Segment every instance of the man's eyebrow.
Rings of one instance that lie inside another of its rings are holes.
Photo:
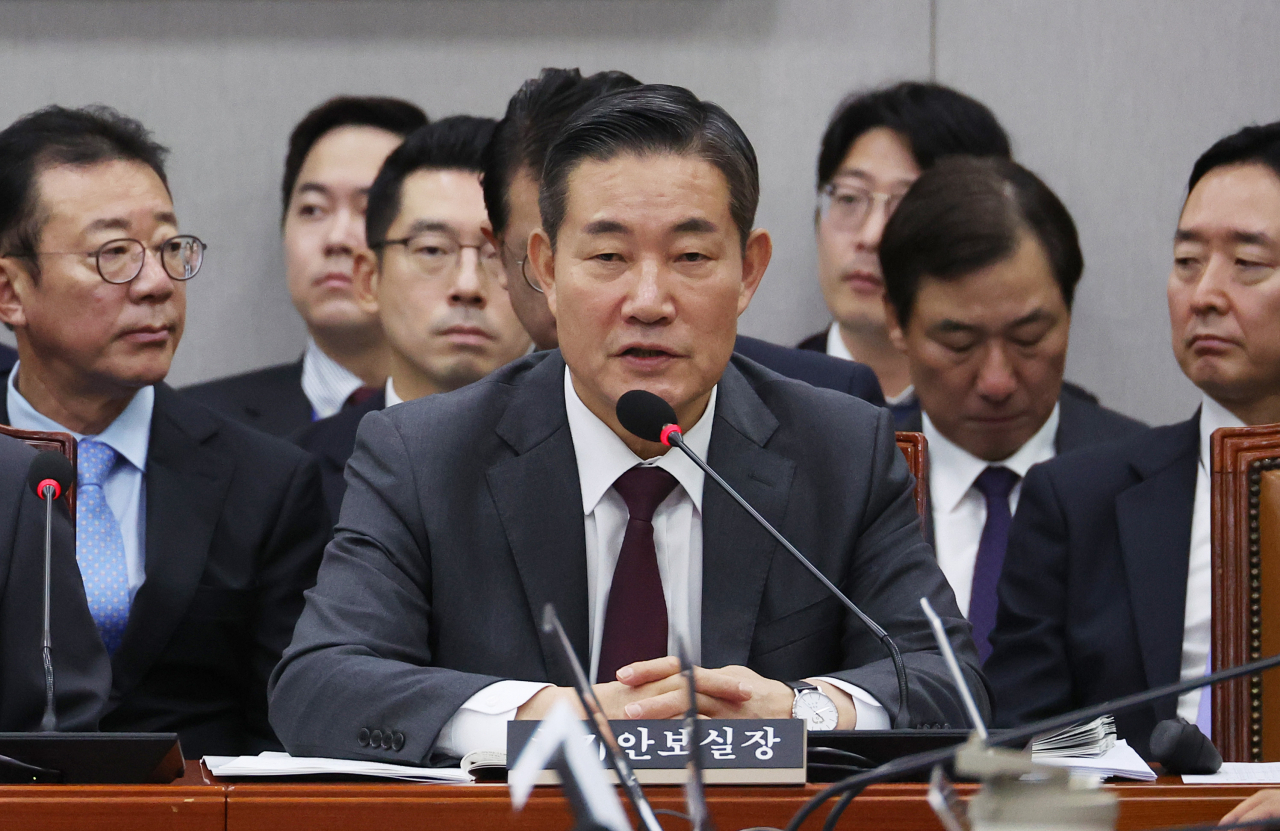
[[[109,217],[92,221],[85,229],[86,234],[102,230],[129,231],[130,221],[122,217]],[[153,219],[160,224],[177,225],[176,215],[169,211],[160,211],[153,214]]]
[[[456,234],[456,229],[446,222],[430,219],[419,219],[412,223],[408,229],[406,235],[410,237],[428,233],[437,233]]]
[[[678,234],[687,233],[702,233],[706,234],[715,233],[719,230],[714,223],[706,219],[700,218],[690,218],[679,223],[674,227],[673,232]]]
[[[590,235],[623,234],[628,232],[627,227],[622,223],[615,220],[596,220],[589,223],[583,228],[583,232]]]
[[[1273,247],[1277,244],[1275,239],[1264,232],[1237,231],[1228,232],[1228,236],[1231,241],[1238,244]],[[1174,242],[1195,242],[1202,243],[1207,241],[1208,235],[1199,230],[1179,228],[1175,233]]]
[[[944,319],[933,325],[932,329],[940,333],[950,333],[961,332],[966,333],[978,331],[980,327],[952,319]]]
[[[300,196],[309,193],[313,193],[328,197],[332,196],[331,190],[326,186],[322,184],[313,182],[306,182],[297,186],[297,195]]]
[[[1048,310],[1042,309],[1036,309],[1026,315],[1012,322],[1008,328],[1012,329],[1031,324],[1047,320],[1051,320],[1053,316]]]

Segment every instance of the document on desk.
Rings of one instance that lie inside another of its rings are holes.
[[[255,756],[205,756],[203,761],[214,776],[227,778],[323,775],[378,777],[425,783],[464,783],[472,781],[473,777],[458,768],[429,768],[365,761],[312,757],[292,757],[289,753],[267,751]]]
[[[1280,763],[1242,763],[1224,762],[1217,773],[1209,775],[1182,775],[1183,782],[1189,784],[1280,784]]]
[[[1107,752],[1098,756],[1076,757],[1045,755],[1037,753],[1032,754],[1033,760],[1038,763],[1060,767],[1066,767],[1076,771],[1095,774],[1102,777],[1118,777],[1143,781],[1154,781],[1157,777],[1148,764],[1129,746],[1125,740],[1121,739]]]

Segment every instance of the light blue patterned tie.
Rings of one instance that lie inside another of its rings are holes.
[[[103,483],[116,462],[117,452],[110,446],[96,440],[86,439],[78,443],[77,538],[77,558],[91,613],[109,654],[113,654],[119,646],[129,615],[129,592],[127,566],[121,529],[105,498]]]

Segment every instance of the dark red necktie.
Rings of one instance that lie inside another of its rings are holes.
[[[629,663],[667,656],[668,628],[667,610],[657,560],[652,519],[657,508],[676,486],[677,480],[663,468],[636,466],[620,476],[613,487],[627,505],[629,516],[607,603],[596,681],[603,683],[616,680],[616,671]]]
[[[343,404],[343,409],[351,407],[355,407],[363,404],[382,389],[381,387],[362,386],[358,388],[350,394]]]

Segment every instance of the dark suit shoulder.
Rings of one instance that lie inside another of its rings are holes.
[[[320,465],[325,500],[331,517],[337,520],[345,491],[345,467],[354,450],[358,430],[361,420],[369,413],[385,409],[385,393],[379,392],[360,404],[343,409],[334,415],[310,424],[290,438],[293,442],[316,457]]]
[[[882,407],[884,399],[878,379],[869,366],[853,361],[842,360],[819,352],[791,348],[744,336],[738,336],[734,351],[783,375],[820,387],[832,389],[861,398]]]
[[[164,384],[156,385],[156,400],[153,421],[159,417],[166,418],[198,443],[228,455],[249,466],[267,471],[277,471],[286,466],[291,469],[308,461],[310,457],[306,451],[287,440],[247,426],[241,422],[189,397],[185,391],[176,391]]]
[[[1104,407],[1093,397],[1086,393],[1082,395],[1064,383],[1060,398],[1060,418],[1055,444],[1058,453],[1064,453],[1085,446],[1113,441],[1137,434],[1147,429],[1147,425],[1135,419]]]
[[[796,347],[802,350],[819,352],[825,354],[826,350],[827,331],[823,330],[802,340]]]
[[[7,346],[0,344],[0,372],[6,372],[12,368],[18,359],[18,353],[13,349]]]
[[[1194,418],[1187,421],[1158,427],[1140,427],[1115,440],[1098,442],[1060,453],[1050,460],[1034,466],[1028,477],[1042,478],[1051,483],[1060,496],[1077,492],[1092,500],[1111,501],[1115,494],[1142,478],[1146,478],[1175,463],[1195,458],[1199,448],[1198,419]]]
[[[183,395],[229,418],[277,436],[288,436],[312,421],[312,407],[301,387],[302,364],[299,360],[185,387],[181,391]]]

